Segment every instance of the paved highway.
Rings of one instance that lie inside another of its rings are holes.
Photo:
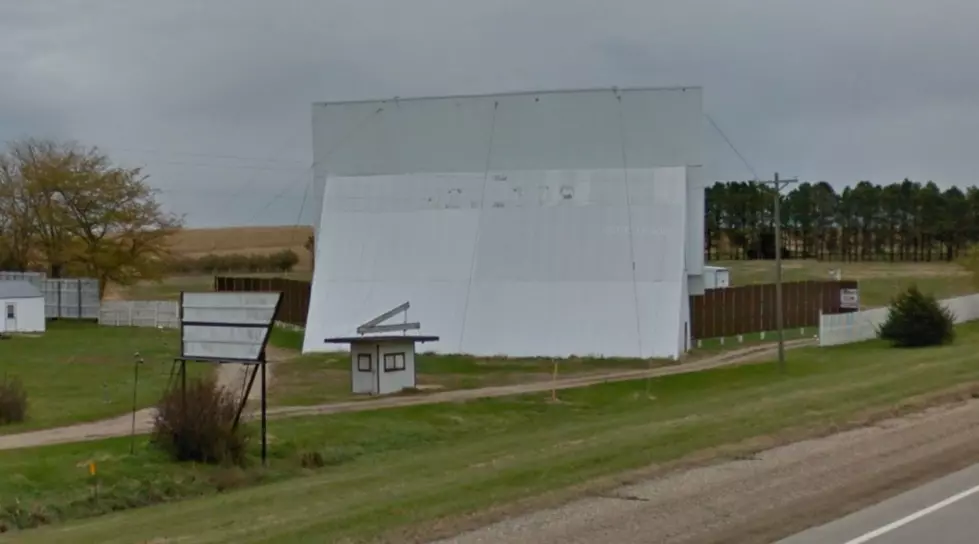
[[[777,544],[971,544],[979,542],[979,464],[968,468],[833,522],[804,532],[781,541]]]

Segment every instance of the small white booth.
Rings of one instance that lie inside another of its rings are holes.
[[[416,388],[416,368],[415,363],[416,343],[433,342],[440,340],[438,336],[408,335],[406,331],[420,329],[420,324],[406,322],[399,324],[383,325],[382,322],[404,312],[407,319],[408,302],[365,323],[357,328],[358,336],[326,338],[324,342],[330,344],[349,344],[351,360],[351,384],[353,393],[360,394],[382,395],[401,392],[407,388]],[[403,334],[378,334],[401,331]]]
[[[45,310],[45,300],[42,293],[37,287],[26,281],[18,281],[2,280],[0,286],[0,334],[29,333],[43,333],[46,327]]]
[[[730,272],[728,268],[712,266],[703,266],[703,275],[704,287],[707,289],[721,289],[730,287]]]

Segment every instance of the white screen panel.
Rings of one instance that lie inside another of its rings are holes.
[[[313,147],[317,179],[326,179],[327,175],[352,176],[433,172],[483,172],[488,168],[506,170],[563,170],[622,168],[624,152],[629,168],[647,168],[701,164],[702,91],[697,87],[679,88],[562,91],[354,102],[318,103],[313,105]]]
[[[219,359],[258,360],[268,332],[268,328],[249,328],[233,327],[199,326],[188,325],[183,328],[184,357],[191,358],[198,357],[208,359]]]
[[[182,294],[181,319],[182,357],[189,359],[205,359],[245,361],[259,361],[262,349],[274,321],[276,308],[281,297],[281,293],[245,293],[223,292],[219,293],[186,293]]]
[[[453,174],[426,174],[383,176],[330,177],[326,186],[325,210],[332,212],[400,212],[421,210],[480,209],[485,175],[477,174],[457,173]]]
[[[484,173],[488,170],[562,171],[692,166],[701,164],[702,92],[698,87],[584,90],[517,93],[474,96],[421,98],[313,104],[314,206],[321,207],[329,180],[334,177],[459,172]]]
[[[253,324],[269,324],[273,320],[280,293],[229,293],[184,293],[182,301],[183,322]]]
[[[411,304],[407,317],[409,321],[421,323],[422,329],[419,333],[440,336],[440,341],[436,343],[427,343],[419,349],[453,353],[460,353],[467,294],[469,281],[421,282],[334,282],[313,280],[312,296],[304,342],[303,352],[329,351],[333,349],[324,344],[325,337],[354,336],[358,326],[382,313],[408,300]]]
[[[687,274],[692,275],[703,275],[705,249],[706,195],[706,188],[702,179],[702,167],[687,167],[687,204],[686,208],[687,218],[687,243],[686,256]]]
[[[677,284],[684,280],[684,260],[686,229],[686,180],[684,168],[665,168],[645,171],[630,171],[629,179],[630,203],[629,214],[631,218],[636,280],[642,282],[666,281]]]
[[[631,260],[627,217],[620,209],[596,206],[579,208],[513,209],[492,209],[484,211],[480,226],[474,282],[519,281],[557,282],[566,281],[631,281]]]
[[[487,355],[556,356],[637,356],[640,352],[632,282],[563,282],[557,283],[535,282],[480,282],[473,285],[464,334],[463,348],[466,352]]]
[[[322,240],[317,248],[316,277],[329,281],[364,282],[408,281],[468,281],[470,274],[479,216],[477,212],[446,211],[442,212],[412,212],[381,214],[355,213],[337,213],[324,217]]]
[[[325,203],[304,351],[325,351],[324,338],[354,334],[357,325],[405,301],[411,302],[411,320],[421,322],[424,333],[442,337],[433,347],[437,351],[482,354],[676,356],[684,273],[685,236],[686,237],[686,169],[490,172],[486,179],[486,198],[479,209],[429,208],[392,211],[368,202],[349,213],[328,199]],[[372,186],[417,185],[419,195],[433,187],[428,177],[413,175],[400,179],[367,180],[366,178],[345,179],[338,186],[351,186],[359,179]],[[369,188],[362,190],[363,199],[386,198]],[[648,284],[648,296],[640,296],[637,282]],[[354,195],[360,189],[350,187],[333,194]],[[641,315],[656,315],[657,323],[645,323]]]

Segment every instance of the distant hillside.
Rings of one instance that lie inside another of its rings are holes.
[[[310,254],[304,247],[306,240],[312,233],[312,228],[307,226],[283,226],[281,227],[241,227],[182,229],[173,238],[173,251],[178,255],[188,257],[198,257],[208,254],[268,254],[287,249],[294,251],[301,258],[296,271],[310,270]]]

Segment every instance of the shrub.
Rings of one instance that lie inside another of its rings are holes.
[[[291,250],[283,250],[269,256],[270,266],[280,272],[290,272],[299,262],[299,256]]]
[[[940,345],[952,342],[954,338],[954,316],[932,296],[921,293],[916,286],[912,286],[892,300],[885,323],[881,326],[878,332],[880,338],[889,341],[894,347],[919,347]]]
[[[213,464],[226,464],[241,465],[245,463],[249,435],[241,423],[234,430],[232,426],[238,407],[238,401],[232,392],[217,385],[213,378],[203,378],[187,382],[185,396],[179,385],[170,388],[157,405],[152,442],[178,461],[194,461]]]
[[[22,422],[27,418],[28,396],[20,380],[16,378],[9,379],[4,377],[2,382],[0,382],[0,425]]]

